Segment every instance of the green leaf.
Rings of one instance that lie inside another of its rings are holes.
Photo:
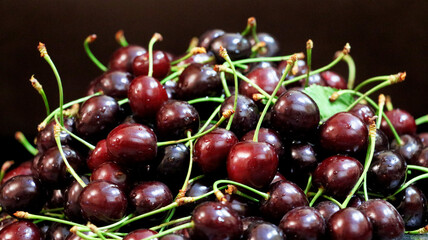
[[[316,103],[319,109],[321,121],[325,121],[326,120],[336,113],[345,111],[350,104],[354,102],[354,98],[349,93],[341,94],[339,98],[336,101],[332,102],[329,99],[333,93],[338,91],[338,89],[316,85],[312,85],[304,89],[304,92],[312,98]]]

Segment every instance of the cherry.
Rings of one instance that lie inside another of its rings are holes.
[[[212,41],[217,38],[225,34],[226,33],[222,30],[218,29],[212,29],[214,30],[209,30],[205,32],[199,37],[199,41],[198,46],[200,47],[204,47],[205,49],[209,49],[210,46]]]
[[[244,235],[246,234],[249,227],[253,224],[266,223],[263,219],[263,218],[256,216],[252,216],[248,217],[242,218],[243,227]]]
[[[398,188],[404,181],[406,177],[407,166],[406,161],[402,158],[400,154],[392,151],[382,151],[375,155],[372,161],[367,174],[367,182],[370,189],[378,192],[387,193],[392,192]]]
[[[91,95],[97,92],[102,91],[104,95],[110,96],[116,99],[126,98],[127,96],[129,85],[132,80],[132,76],[129,72],[117,71],[108,71],[97,78],[90,83],[90,86],[87,92],[87,95]]]
[[[125,215],[127,207],[127,199],[124,193],[120,189],[117,185],[104,181],[95,181],[90,183],[81,191],[79,198],[79,203],[83,216],[89,221],[95,224],[100,224],[111,223],[119,220]]]
[[[65,240],[68,236],[70,233],[69,228],[70,230],[70,227],[66,225],[58,223],[53,223],[48,229],[45,236],[45,239],[50,240]]]
[[[132,189],[129,196],[130,202],[135,211],[138,215],[143,214],[168,205],[173,202],[173,197],[171,192],[167,186],[163,183],[154,181],[144,182],[139,184]]]
[[[121,112],[120,107],[116,100],[108,96],[102,95],[100,96],[96,96],[89,99],[81,105],[78,114],[76,121],[76,130],[78,134],[85,138],[96,139],[101,139],[112,129],[117,125],[120,120],[120,116]]]
[[[57,146],[55,139],[54,131],[54,127],[57,121],[53,120],[46,125],[46,126],[43,130],[39,131],[36,140],[37,147],[39,151],[41,153],[52,147]],[[68,133],[63,130],[60,133],[60,141],[62,145],[67,145],[71,143],[72,143],[73,139]],[[64,118],[64,126],[68,131],[73,132],[74,132],[74,128],[75,120],[74,118]]]
[[[421,132],[423,133],[419,133],[418,135],[423,145],[423,147],[427,147],[428,145],[428,132]]]
[[[199,115],[195,108],[186,102],[185,101],[169,100],[162,105],[158,112],[156,116],[156,123],[158,136],[163,139],[168,139],[181,138],[186,137],[186,132],[190,130],[192,133],[196,133],[199,128],[200,121],[199,119]]]
[[[363,198],[361,195],[354,195],[350,200],[347,206],[350,207],[357,208],[364,202],[365,202],[364,196]]]
[[[328,158],[324,160],[318,165],[313,174],[313,182],[315,186],[322,188],[329,194],[340,197],[346,196],[351,190],[357,182],[359,178],[363,171],[363,166],[357,159],[347,156],[336,155]]]
[[[297,185],[292,182],[285,180],[287,181],[280,181],[273,184],[269,187],[269,191],[270,195],[269,199],[265,200],[261,203],[260,210],[261,213],[264,218],[270,220],[274,223],[278,223],[285,214],[291,210],[298,207],[304,206],[308,206],[308,201],[304,193]]]
[[[135,58],[138,56],[142,55],[147,52],[145,48],[143,48],[139,46],[131,45],[126,47],[122,47],[115,51],[110,59],[109,64],[109,69],[112,70],[117,70],[125,72],[129,72],[132,73],[132,64]]]
[[[393,110],[385,112],[386,116],[388,117],[398,134],[398,135],[409,134],[414,134],[416,133],[416,129],[417,127],[414,119],[412,115],[406,111],[401,109],[393,109]],[[393,139],[393,135],[388,124],[387,124],[386,120],[382,119],[381,128],[390,139]]]
[[[326,223],[327,223],[332,215],[337,212],[341,209],[338,205],[330,201],[322,201],[318,203],[317,203],[315,207],[323,217]]]
[[[213,96],[217,95],[220,91],[221,87],[221,80],[219,74],[210,66],[196,63],[192,63],[182,72],[177,83],[176,93],[179,99],[187,100],[197,98],[208,96]]]
[[[257,85],[262,89],[269,94],[272,94],[280,79],[279,78],[276,70],[272,67],[268,67],[264,68],[258,68],[254,70],[247,74],[247,78],[253,83]],[[250,83],[243,81],[241,81],[239,85],[239,93],[253,100],[253,94],[259,93],[259,91],[253,87],[252,87]],[[279,96],[287,90],[282,85],[275,96]]]
[[[184,235],[174,234],[169,234],[167,235],[166,235],[160,238],[160,240],[186,240],[189,239],[183,236]]]
[[[0,204],[3,210],[10,214],[12,214],[18,211],[37,212],[41,210],[46,201],[46,194],[44,189],[41,183],[36,179],[30,175],[28,176],[16,176],[8,180],[8,181],[1,185],[0,192]]]
[[[327,227],[330,239],[335,240],[343,239],[356,240],[368,240],[372,239],[373,233],[373,228],[371,223],[368,219],[366,215],[357,209],[348,207],[339,211],[332,215],[328,221]]]
[[[19,221],[16,218],[10,217],[11,216],[4,212],[1,214],[0,223],[0,231],[4,228],[12,223],[17,222],[15,221]]]
[[[390,146],[389,144],[389,140],[385,133],[380,129],[376,129],[375,147],[375,153],[378,152],[386,150],[389,150]]]
[[[324,235],[325,231],[325,224],[324,219],[320,212],[314,208],[305,206],[293,209],[286,213],[279,224],[279,228],[283,231],[285,235],[290,237],[290,239],[322,239]]]
[[[139,229],[131,232],[124,237],[123,240],[139,240],[147,238],[156,234],[157,234],[157,232],[147,229]],[[157,240],[159,238],[152,238],[153,240]]]
[[[286,179],[278,170],[270,184],[270,186],[277,182],[281,181],[285,181]]]
[[[204,240],[205,239],[239,239],[242,233],[242,222],[240,218],[237,213],[229,208],[229,207],[218,202],[204,202],[195,208],[192,214],[192,220],[194,223],[194,227],[191,231],[191,238]]]
[[[368,105],[359,103],[355,105],[349,112],[353,114],[362,120],[365,124],[369,125],[371,123],[371,119],[375,116],[375,111]]]
[[[410,134],[405,134],[400,136],[401,142],[402,140],[402,145],[399,145],[395,139],[393,141],[391,144],[391,148],[397,150],[402,156],[406,161],[409,164],[417,164],[419,155],[420,155],[423,146],[420,140],[417,136],[409,135]]]
[[[281,240],[285,239],[285,236],[283,232],[278,227],[271,223],[262,221],[263,222],[258,222],[252,223],[244,233],[245,239],[250,240],[256,240],[260,239],[267,240]]]
[[[210,179],[204,178],[199,180],[198,180],[191,183],[188,187],[188,189],[185,194],[186,197],[197,197],[207,193],[211,191],[212,189],[213,181]],[[210,196],[205,199],[197,201],[196,202],[184,205],[183,208],[189,211],[191,211],[198,205],[205,201],[214,201],[216,197],[212,196]]]
[[[235,194],[229,195],[231,194],[227,194],[226,193],[225,198],[228,202],[226,204],[242,218],[250,216],[256,214],[254,210],[255,208],[255,204],[253,204],[253,202],[247,200]]]
[[[314,101],[307,95],[301,91],[293,90],[289,90],[280,96],[272,109],[271,122],[272,127],[280,132],[281,134],[294,139],[297,138],[301,138],[307,134],[315,131],[320,121],[320,115],[318,107]]]
[[[143,164],[147,163],[155,158],[157,153],[157,140],[156,136],[152,130],[145,125],[137,124],[121,124],[111,131],[107,137],[106,142],[107,148],[110,153],[116,158],[116,162],[121,165],[128,166],[135,164]]]
[[[327,86],[332,87],[338,89],[347,89],[347,84],[344,78],[340,75],[335,72],[331,71],[325,71],[321,73],[320,74],[321,78],[325,81]]]
[[[411,163],[418,166],[427,167],[428,167],[428,148],[426,147],[424,147],[421,151],[416,161],[414,161]]]
[[[103,139],[98,142],[94,150],[90,152],[86,161],[87,165],[90,170],[95,170],[97,167],[106,162],[114,161],[115,158],[111,155],[107,148],[106,141],[107,140]]]
[[[45,208],[51,209],[54,208],[59,208],[64,206],[65,202],[65,190],[63,189],[57,189],[53,190],[51,195],[49,199],[47,201],[45,205]]]
[[[233,132],[227,130],[222,128],[218,128],[213,131],[204,135],[197,140],[194,147],[194,151],[193,160],[197,163],[204,173],[209,173],[221,171],[225,167],[227,158],[230,151],[233,146],[238,143],[238,139]]]
[[[271,129],[267,128],[260,128],[259,131],[258,137],[258,141],[268,143],[272,145],[280,158],[284,155],[285,151],[285,147],[281,139],[281,138],[277,132]],[[247,133],[241,138],[241,141],[252,141],[254,137],[255,131],[256,130],[252,130]]]
[[[156,51],[158,50],[154,51],[153,52],[153,73],[152,77],[159,79],[161,79],[167,76],[170,71],[171,66],[170,61],[166,52],[162,51]],[[133,72],[135,76],[140,76],[142,75],[147,76],[149,71],[149,53],[147,52],[137,57],[136,56],[132,64],[132,66]]]
[[[226,33],[214,39],[213,40],[210,45],[210,50],[214,52],[215,55],[218,62],[224,62],[224,59],[220,55],[219,51],[221,46],[226,49],[229,56],[232,61],[247,58],[251,55],[251,45],[248,40],[238,33]]]
[[[316,167],[318,162],[317,159],[317,155],[315,151],[314,146],[308,143],[304,144],[305,143],[292,143],[290,147],[290,149],[289,162],[283,164],[288,164],[292,165],[290,167],[294,168],[296,171],[305,173],[312,172]]]
[[[378,239],[400,239],[404,236],[405,225],[403,220],[399,213],[391,204],[384,200],[378,199],[373,199],[363,203],[358,209],[365,214],[366,214],[373,226],[373,238]]]
[[[412,230],[417,229],[424,226],[427,213],[427,200],[423,192],[415,186],[411,185],[397,195],[397,200],[396,209],[401,215],[405,223],[406,230]]]
[[[368,139],[368,130],[366,126],[363,121],[351,113],[345,112],[339,112],[331,117],[325,122],[321,125],[320,130],[320,142],[322,147],[326,150],[331,152],[350,153],[356,153],[366,148],[367,143]]]
[[[73,221],[80,222],[84,222],[82,217],[81,210],[79,202],[79,198],[81,191],[82,193],[83,188],[75,179],[68,187],[65,191],[65,198],[64,213],[67,218]],[[81,176],[82,181],[86,184],[90,183],[89,182],[89,179],[85,176]]]
[[[267,187],[271,182],[277,171],[278,165],[278,156],[274,148],[270,144],[262,142],[241,142],[234,145],[231,149],[228,156],[226,166],[227,164],[227,171],[229,179],[255,188],[260,188]]]
[[[40,230],[34,223],[27,221],[19,221],[12,223],[5,227],[0,231],[0,240],[42,240],[43,236]]]
[[[160,83],[159,81],[152,77],[148,76],[139,76],[134,79],[131,83],[129,87],[128,93],[129,103],[132,111],[136,117],[143,119],[153,119],[160,108],[164,102],[168,101],[168,96],[166,91]]]
[[[163,86],[168,95],[168,99],[176,99],[176,95],[177,85],[178,85],[176,81],[171,80],[167,80],[169,81],[165,82]]]
[[[295,77],[296,76],[302,75],[307,73],[308,69],[308,68],[305,61],[303,60],[297,60],[293,67],[294,68],[286,78],[287,79],[291,79]],[[280,62],[277,68],[278,69],[278,73],[281,77],[282,76],[284,72],[287,65],[287,60],[285,60]]]
[[[4,176],[0,183],[0,185],[3,185],[5,182],[13,177],[23,175],[32,175],[33,173],[31,168],[32,166],[32,161],[30,160],[22,163],[17,167],[7,172]]]
[[[231,126],[231,130],[239,137],[256,127],[259,117],[259,111],[257,106],[252,99],[246,97],[242,95],[238,95],[237,105],[236,106],[236,110],[233,116],[233,121]],[[223,113],[226,111],[234,109],[234,96],[230,96],[224,100],[221,106],[220,112]]]
[[[105,162],[97,167],[94,171],[93,169],[90,179],[92,181],[103,180],[114,184],[118,186],[121,190],[125,192],[129,188],[130,180],[127,172],[114,162]]]
[[[265,49],[267,50],[263,51],[259,51],[257,55],[259,57],[270,57],[275,56],[279,53],[280,47],[278,42],[273,36],[268,33],[257,33],[257,36],[260,42],[264,42],[266,44]],[[253,37],[251,36],[249,39],[252,46],[254,46],[256,43]]]
[[[181,184],[176,179],[184,179],[186,174],[186,167],[188,163],[189,159],[189,149],[185,145],[180,143],[180,144],[169,145],[163,148],[160,148],[157,159],[160,162],[157,168],[158,177],[163,181],[167,182],[169,184],[176,185]]]

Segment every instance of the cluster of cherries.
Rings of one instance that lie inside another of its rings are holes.
[[[51,112],[41,85],[35,78],[30,79],[45,101],[47,116],[40,125],[34,148],[20,132],[17,138],[35,157],[13,168],[10,161],[4,162],[0,176],[0,240],[79,239],[89,240],[200,239],[401,239],[405,233],[414,234],[424,233],[428,218],[425,179],[428,178],[428,133],[416,133],[417,125],[428,121],[426,116],[416,120],[406,111],[393,108],[391,102],[381,94],[377,103],[367,96],[380,88],[405,80],[405,73],[371,78],[354,87],[355,71],[348,44],[338,53],[332,63],[319,69],[311,69],[312,40],[307,42],[306,62],[302,53],[279,57],[279,43],[268,33],[257,33],[255,19],[251,17],[243,33],[228,33],[221,30],[210,30],[193,40],[185,54],[177,56],[167,52],[153,49],[153,44],[163,38],[155,33],[147,49],[140,46],[128,44],[122,32],[115,37],[122,46],[112,56],[107,67],[97,60],[88,46],[97,36],[91,35],[84,42],[85,51],[104,73],[91,82],[86,97],[64,104],[60,77],[44,45],[38,45],[41,55],[53,69],[59,85],[60,107]],[[349,65],[349,80],[328,69],[343,60]],[[379,84],[363,93],[360,88],[373,83]]]

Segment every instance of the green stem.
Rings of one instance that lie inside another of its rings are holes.
[[[387,86],[391,85],[391,82],[389,81],[385,81],[376,86],[366,92],[351,104],[347,107],[346,111],[349,111],[363,99],[368,96],[374,92],[379,90]],[[387,76],[388,78],[390,77],[388,76]],[[386,78],[385,80],[387,80]]]
[[[217,180],[213,185],[213,190],[214,192],[219,191],[218,185],[221,184],[230,184],[238,186],[243,188],[264,198],[266,200],[270,199],[270,195],[266,193],[259,191],[253,188],[248,186],[234,181],[228,180]]]
[[[104,72],[107,71],[107,67],[98,60],[94,55],[90,49],[89,44],[90,43],[91,43],[95,40],[97,36],[94,34],[93,34],[89,36],[84,40],[83,46],[84,44],[84,49],[86,53],[91,60],[100,70]]]
[[[235,66],[238,64],[245,64],[259,62],[276,62],[288,60],[290,57],[294,55],[295,54],[291,54],[291,55],[280,56],[272,57],[264,57],[248,58],[240,60],[237,60],[232,62]]]
[[[25,214],[24,218],[30,220],[43,220],[53,222],[55,222],[67,225],[74,226],[79,226],[77,227],[82,228],[86,229],[87,227],[83,225],[77,223],[62,219],[55,218],[47,216],[33,214],[29,213],[25,213]],[[20,213],[19,211],[18,213]]]
[[[87,240],[99,240],[98,238],[92,237],[82,233],[83,232],[77,231],[76,230],[76,235],[77,235],[81,238]]]
[[[118,103],[120,106],[129,102],[129,99],[127,98],[125,98],[120,100],[119,99]]]
[[[181,189],[180,193],[184,196],[184,195],[187,190],[190,178],[192,172],[193,160],[193,139],[191,139],[188,141],[189,145],[189,164],[187,174],[185,180]],[[191,131],[187,131],[187,137],[190,138],[191,138]]]
[[[415,235],[424,234],[428,233],[428,225],[425,226],[415,230],[409,231],[405,231],[406,235],[407,234]],[[418,239],[417,237],[416,239]],[[425,239],[424,237],[423,239]]]
[[[358,85],[356,86],[354,90],[357,91],[358,91],[363,87],[371,83],[376,82],[383,81],[381,82],[386,81],[384,80],[390,76],[375,76],[377,77],[370,78],[366,80],[365,80]]]
[[[258,203],[261,201],[257,199],[248,195],[247,194],[242,192],[238,190],[236,190],[233,194],[237,195],[252,201]]]
[[[161,83],[162,85],[166,83],[166,82],[175,78],[181,75],[181,74],[184,70],[186,68],[181,68],[177,71],[172,73],[160,81],[160,85]]]
[[[193,228],[194,226],[194,222],[192,221],[193,222],[186,223],[173,228],[169,229],[165,231],[154,235],[143,239],[142,240],[158,239],[166,235],[174,232],[180,230],[188,228]]]
[[[4,176],[8,170],[14,163],[14,161],[10,160],[9,161],[5,161],[2,165],[0,172],[0,183],[3,180]],[[0,213],[2,209],[1,210],[1,205],[0,208]]]
[[[171,62],[170,61],[170,65],[175,65],[193,56],[195,54],[191,51],[189,52],[185,55],[182,57]]]
[[[331,197],[326,195],[322,195],[322,197],[334,203],[340,207],[342,210],[343,208],[340,202],[335,199]]]
[[[305,88],[309,86],[309,79],[311,68],[311,63],[312,51],[313,45],[312,40],[308,40],[306,50],[307,48],[307,64],[308,68],[307,75],[305,83]]]
[[[167,222],[151,228],[149,229],[155,231],[162,228],[166,226],[168,226],[178,223],[187,221],[191,220],[191,216],[186,216],[188,217],[184,217],[170,221]]]
[[[313,205],[316,201],[324,192],[325,191],[324,188],[319,188],[317,192],[313,198],[312,199],[310,203],[309,204],[310,207],[314,206]]]
[[[227,97],[231,96],[231,94],[229,88],[227,84],[227,81],[225,76],[225,72],[221,72],[220,75],[221,82],[226,96]]]
[[[129,45],[124,35],[124,34],[123,30],[119,30],[115,35],[115,38],[118,43],[123,47],[127,47]]]
[[[428,178],[428,173],[425,173],[415,177],[408,181],[404,184],[391,195],[385,198],[386,199],[391,199],[389,198],[393,197],[408,187],[412,184],[422,179]]]
[[[147,217],[152,216],[159,213],[164,212],[171,209],[179,206],[177,202],[174,202],[170,204],[161,208],[154,210],[150,212],[139,215],[129,219],[128,220],[123,222],[120,226],[121,227],[126,225],[130,223]]]
[[[355,81],[356,73],[356,68],[355,63],[352,57],[348,54],[343,57],[343,60],[347,63],[348,67],[348,83],[347,85],[348,89],[353,89]]]
[[[46,209],[42,209],[40,212],[41,214],[51,212],[63,211],[65,209],[62,207],[58,208]]]
[[[233,109],[234,113],[230,116],[226,129],[228,130],[230,129],[236,112],[238,99],[238,81],[237,72],[226,50],[222,46],[220,49],[220,54],[226,61],[230,66],[232,70],[234,79],[235,94],[234,95],[234,102]]]
[[[149,42],[148,48],[149,66],[148,72],[147,76],[152,77],[153,73],[153,46],[155,42],[161,39],[162,39],[162,37],[159,33],[155,33]]]
[[[246,76],[239,72],[236,72],[237,76],[242,80],[246,82],[256,89],[257,91],[268,99],[271,95],[269,94],[265,91],[259,86],[249,79]],[[227,69],[224,70],[228,73],[233,73],[232,70],[227,68]]]
[[[416,124],[416,125],[420,125],[426,123],[428,123],[428,115],[423,115],[425,116],[420,117],[415,120]]]
[[[45,107],[47,115],[51,114],[50,113],[50,109],[46,94],[45,94],[44,90],[42,86],[34,76],[33,74],[30,79],[30,81],[33,87],[41,96],[43,100]]]
[[[305,195],[307,195],[312,185],[312,174],[309,174],[309,175],[306,187],[304,191]]]
[[[379,129],[381,125],[383,112],[384,107],[385,103],[385,98],[383,94],[382,93],[379,97],[379,104],[378,113],[377,117],[378,117],[376,121],[376,128]]]
[[[420,171],[428,173],[428,168],[426,167],[419,166],[415,165],[407,165],[407,169],[411,169]]]
[[[78,141],[83,144],[91,150],[94,150],[95,148],[95,146],[84,140],[78,136],[73,133],[63,126],[59,125],[61,129],[62,130],[69,134],[72,137]],[[55,115],[55,121],[59,124],[57,117],[57,115]]]
[[[32,145],[27,139],[23,133],[19,131],[18,130],[15,134],[15,139],[21,144],[22,144],[27,151],[34,156],[38,153],[38,150],[33,146]]]
[[[208,126],[211,122],[217,115],[220,112],[221,106],[220,104],[213,112],[202,127],[199,129],[197,134],[202,133]]]
[[[201,98],[193,99],[188,101],[189,104],[193,104],[203,102],[216,102],[220,103],[224,102],[224,98],[222,97],[203,97]]]

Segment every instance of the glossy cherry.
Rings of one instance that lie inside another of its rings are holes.
[[[423,146],[422,143],[418,137],[413,135],[405,134],[400,136],[401,142],[402,140],[402,145],[399,145],[395,139],[392,141],[391,146],[392,149],[396,149],[402,156],[408,164],[417,164],[419,155],[420,155]]]
[[[0,183],[0,185],[4,184],[5,182],[13,177],[23,175],[32,175],[33,173],[31,166],[32,168],[32,162],[31,160],[21,163],[20,165],[13,169],[7,172],[6,173]]]
[[[353,114],[362,120],[365,124],[369,125],[371,122],[371,117],[372,119],[375,115],[375,111],[368,105],[359,103],[353,107],[349,112]]]
[[[275,131],[271,129],[267,128],[260,128],[259,131],[258,137],[258,141],[268,143],[272,145],[280,158],[285,154],[285,146],[282,141],[280,135]],[[253,141],[255,130],[251,130],[243,136],[241,137],[241,141]]]
[[[160,179],[168,184],[177,185],[182,184],[177,181],[177,179],[185,179],[186,171],[186,167],[189,161],[189,149],[185,145],[180,143],[180,144],[169,145],[163,148],[159,149],[158,157],[157,158],[160,163],[157,167],[157,174]]]
[[[423,147],[427,147],[428,145],[428,132],[421,132],[423,133],[419,133],[418,136],[420,139],[423,145]]]
[[[81,212],[81,210],[79,202],[79,198],[81,191],[82,193],[83,187],[75,180],[66,188],[65,195],[64,213],[67,218],[73,221],[81,223],[84,222]],[[85,184],[89,184],[89,179],[85,176],[81,176],[81,178]]]
[[[188,238],[182,235],[176,234],[170,234],[166,235],[160,238],[160,240],[188,240]]]
[[[372,239],[373,233],[373,227],[366,215],[357,209],[348,207],[339,211],[332,215],[328,221],[327,227],[328,231],[328,236],[333,240],[349,239],[350,240],[368,240]]]
[[[231,130],[239,137],[251,130],[255,129],[259,118],[259,111],[257,106],[252,99],[246,97],[242,95],[238,95],[236,110],[234,114]],[[223,113],[228,110],[233,110],[234,104],[234,96],[232,95],[224,100],[224,102],[222,103],[220,112]]]
[[[398,134],[398,135],[409,134],[414,134],[416,133],[416,129],[417,127],[414,118],[411,114],[404,110],[400,109],[393,109],[393,110],[385,112],[386,116],[388,117]],[[393,135],[388,124],[387,124],[386,120],[382,119],[381,129],[387,134],[388,138],[393,139]]]
[[[36,139],[36,143],[38,150],[42,153],[48,149],[52,147],[57,146],[55,139],[54,131],[54,127],[57,121],[53,120],[47,124],[43,130],[39,131]],[[68,133],[63,130],[60,133],[60,141],[62,145],[67,145],[71,143],[72,143],[73,139]],[[75,119],[66,117],[65,119],[64,117],[64,127],[69,131],[74,133],[74,129]]]
[[[385,133],[380,129],[376,129],[375,147],[375,153],[378,152],[386,150],[389,150],[390,147],[389,140]]]
[[[129,85],[132,80],[132,76],[129,72],[117,71],[109,71],[104,73],[90,83],[90,86],[87,92],[87,95],[91,95],[97,92],[102,91],[104,95],[110,96],[114,98],[119,99],[126,98],[127,96]]]
[[[157,232],[147,229],[139,229],[131,232],[124,237],[123,240],[139,240],[147,238],[156,234],[157,234]],[[153,240],[157,240],[157,238],[153,238]]]
[[[210,46],[212,41],[217,38],[225,34],[226,33],[222,30],[218,29],[213,29],[205,32],[199,37],[199,41],[198,45],[199,47],[203,47],[208,50]]]
[[[332,215],[337,212],[341,209],[338,205],[330,201],[321,201],[315,205],[315,207],[323,217],[326,223],[326,225]]]
[[[130,179],[126,170],[125,170],[114,162],[105,162],[97,167],[94,171],[93,169],[90,179],[92,181],[102,180],[115,184],[124,192],[126,192],[129,188],[130,183]]]
[[[176,92],[178,99],[188,100],[208,96],[213,96],[217,95],[220,91],[221,87],[221,80],[219,75],[211,66],[195,63],[193,63],[186,67],[179,77],[177,84]]]
[[[317,209],[311,207],[306,206],[293,209],[284,215],[278,227],[283,231],[286,236],[290,236],[290,239],[321,239],[324,237],[325,229],[325,222],[323,217]]]
[[[251,45],[248,40],[238,33],[226,33],[220,36],[212,41],[210,45],[210,50],[214,53],[216,57],[218,62],[224,62],[225,60],[219,55],[220,45],[226,49],[228,54],[232,61],[250,57],[251,51]]]
[[[312,172],[316,167],[318,162],[317,157],[314,146],[308,143],[292,143],[290,146],[290,155],[288,155],[287,161],[283,161],[282,166],[288,164],[297,171],[304,173]]]
[[[425,221],[427,214],[427,200],[425,195],[420,189],[412,185],[408,187],[397,196],[397,201],[396,208],[405,222],[405,226],[406,230],[413,230],[422,227],[426,224]]]
[[[325,71],[320,73],[321,78],[324,80],[327,86],[332,87],[338,89],[347,89],[347,84],[345,80],[342,76],[335,72],[331,71]]]
[[[144,182],[137,185],[131,190],[129,197],[131,206],[134,208],[137,215],[146,213],[165,206],[173,202],[173,197],[171,192],[169,188],[164,184],[160,182],[152,181]]]
[[[259,51],[257,55],[259,57],[269,57],[276,56],[279,52],[280,48],[279,43],[271,34],[262,32],[261,33],[257,33],[257,36],[260,42],[264,42],[266,44],[265,46],[265,50],[263,51]],[[254,46],[256,43],[252,35],[249,39],[252,46]]]
[[[54,189],[51,193],[51,194],[45,205],[45,208],[51,209],[56,208],[61,208],[64,206],[65,202],[65,189]]]
[[[227,206],[231,209],[235,211],[241,218],[248,217],[257,214],[257,211],[255,211],[256,207],[256,204],[246,199],[235,194],[230,195],[226,193],[225,197],[227,201]]]
[[[161,79],[167,76],[170,71],[171,66],[170,61],[166,52],[162,51],[155,50],[154,52],[153,50],[153,73],[152,77],[159,79]],[[135,58],[132,65],[133,72],[135,76],[147,76],[149,71],[149,56],[148,52],[136,57]]]
[[[0,240],[41,240],[43,239],[43,235],[39,228],[33,223],[28,221],[17,221],[3,228],[0,232]]]
[[[48,229],[45,236],[45,239],[50,240],[65,240],[68,236],[70,233],[69,229],[71,228],[67,225],[62,224],[58,223],[53,223]]]
[[[272,67],[268,67],[264,68],[258,68],[254,70],[247,74],[247,78],[253,83],[257,85],[262,89],[269,94],[272,94],[274,90],[279,82],[280,78],[278,77],[277,70]],[[239,93],[253,100],[253,94],[259,93],[259,91],[253,87],[252,87],[250,83],[243,81],[241,81],[239,85]],[[275,96],[279,96],[287,90],[282,85]]]
[[[285,236],[281,229],[279,228],[275,225],[271,223],[262,221],[258,221],[260,222],[255,222],[249,225],[248,229],[244,232],[245,239],[250,240],[256,240],[260,239],[269,240],[281,240],[285,239]]]
[[[107,140],[103,139],[98,142],[94,150],[90,152],[86,161],[87,165],[90,170],[94,170],[100,165],[106,162],[110,162],[115,160],[115,158],[110,153],[107,148],[106,141]]]
[[[116,70],[133,73],[132,72],[132,64],[135,58],[138,56],[142,55],[147,52],[145,48],[139,46],[133,45],[131,45],[126,47],[122,47],[115,51],[111,57],[109,63],[109,69],[112,70]]]
[[[426,147],[424,147],[421,151],[416,161],[412,161],[412,164],[424,167],[428,167],[428,148]]]
[[[198,53],[176,64],[178,65],[175,66],[181,66],[189,64],[195,64],[214,65],[215,63],[215,58],[213,53],[212,52],[208,52],[206,53]]]

